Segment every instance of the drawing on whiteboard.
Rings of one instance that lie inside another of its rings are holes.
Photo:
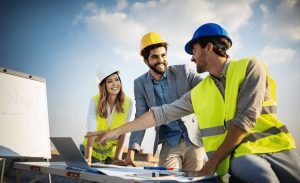
[[[46,84],[44,80],[40,81],[33,78],[32,76],[28,77],[28,75],[14,71],[10,71],[14,74],[5,72],[4,74],[0,69],[0,127],[0,156],[19,156],[51,158],[49,135],[49,127],[48,112],[46,88]]]
[[[4,105],[0,106],[1,115],[0,117],[0,121],[6,121],[7,128],[6,128],[9,132],[14,133],[20,130],[26,130],[30,129],[37,134],[38,127],[34,125],[33,120],[35,121],[40,120],[41,115],[41,111],[36,109],[40,108],[40,103],[38,103],[39,95],[38,91],[38,87],[34,87],[33,90],[26,90],[24,88],[30,86],[16,86],[10,83],[9,80],[2,77],[0,79],[0,96],[1,101]],[[24,89],[24,90],[19,90],[20,87]],[[25,78],[20,78],[25,80]]]

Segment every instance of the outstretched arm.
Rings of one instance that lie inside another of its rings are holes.
[[[141,130],[155,126],[155,120],[154,115],[152,111],[148,111],[143,115],[138,118],[119,127],[111,130],[104,131],[100,131],[96,133],[90,134],[90,136],[97,136],[96,140],[98,144],[106,145],[105,141],[107,140],[116,139],[121,135],[122,135],[128,132]]]
[[[190,91],[181,98],[177,100],[170,104],[166,104],[160,107],[155,107],[151,108],[151,110],[147,112],[138,118],[119,127],[108,131],[102,131],[91,134],[93,136],[99,136],[95,139],[99,144],[106,145],[105,141],[108,140],[113,139],[117,139],[119,136],[128,132],[136,131],[141,130],[155,126],[166,124],[170,121],[172,121],[180,118],[189,114],[193,113],[193,109],[191,103]]]

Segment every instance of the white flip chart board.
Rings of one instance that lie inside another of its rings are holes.
[[[51,152],[49,136],[49,126],[47,100],[46,85],[45,79],[39,77],[26,74],[6,69],[0,67],[0,157],[39,157],[47,159],[51,159]]]

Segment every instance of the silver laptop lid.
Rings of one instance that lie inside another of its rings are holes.
[[[67,166],[71,168],[86,170],[91,168],[90,167],[72,139],[71,137],[50,137],[51,140],[54,145],[64,160]]]

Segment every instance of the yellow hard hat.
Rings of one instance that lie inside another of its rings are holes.
[[[142,55],[142,50],[147,47],[151,45],[157,44],[159,43],[163,43],[165,42],[159,34],[154,32],[150,32],[146,34],[145,34],[142,39],[140,45],[140,55]]]

